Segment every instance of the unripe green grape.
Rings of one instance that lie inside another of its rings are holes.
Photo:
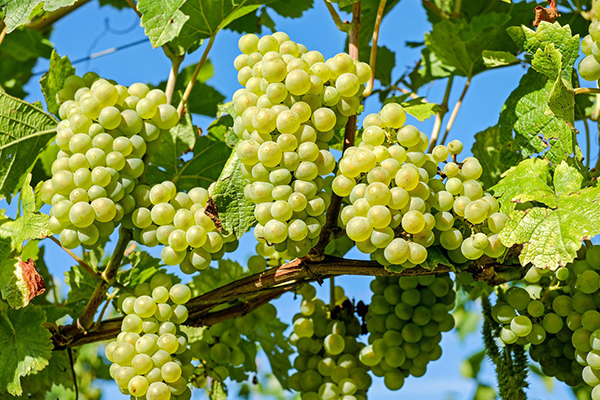
[[[159,203],[153,207],[151,211],[151,215],[152,221],[156,224],[160,226],[169,224],[172,222],[176,212],[174,207],[168,203]]]
[[[315,128],[319,131],[326,132],[334,128],[336,122],[336,118],[335,114],[332,110],[328,108],[323,107],[314,111],[311,118]]]
[[[75,203],[71,208],[69,212],[69,219],[74,226],[78,228],[84,228],[90,226],[94,221],[95,217],[94,208],[90,204],[86,203]]]

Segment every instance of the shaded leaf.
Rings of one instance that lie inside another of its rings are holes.
[[[19,310],[9,310],[0,317],[0,355],[0,388],[18,396],[23,393],[20,378],[44,369],[49,363],[52,353],[53,346],[50,332],[41,325],[47,320],[45,314],[40,307],[30,306]]]
[[[313,6],[314,0],[298,0],[292,1],[284,0],[280,0],[269,4],[268,7],[274,10],[278,14],[283,17],[290,18],[298,18],[302,16],[304,12],[312,8]]]
[[[519,62],[515,55],[511,53],[504,51],[497,51],[483,50],[482,55],[483,61],[486,67],[491,68],[510,65],[515,64]]]
[[[70,314],[74,317],[78,316],[82,312],[95,290],[96,289],[97,281],[92,277],[79,265],[74,265],[70,270],[65,272],[65,284],[70,287],[67,298],[66,305],[71,310]]]
[[[10,197],[33,166],[40,153],[54,136],[57,122],[54,118],[44,112],[40,107],[0,92],[0,195]]]
[[[502,174],[511,167],[517,164],[520,160],[519,155],[511,151],[501,139],[499,126],[495,125],[484,130],[475,135],[475,141],[471,150],[474,156],[478,159],[482,166],[483,172],[481,176],[478,180],[483,184],[484,189],[488,189],[494,185],[497,184]]]

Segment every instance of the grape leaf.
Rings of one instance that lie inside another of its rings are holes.
[[[44,284],[41,276],[36,269],[34,261],[32,258],[26,262],[19,259],[9,259],[0,260],[0,289],[3,299],[6,300],[11,308],[16,309],[22,308],[28,305],[31,300],[45,291]]]
[[[209,267],[200,274],[195,275],[190,283],[188,284],[192,292],[193,297],[201,295],[222,286],[239,279],[249,274],[238,262],[228,259],[219,259],[217,268]]]
[[[528,70],[507,100],[500,116],[499,123],[502,141],[513,151],[519,151],[524,158],[541,153],[552,162],[559,163],[573,154],[581,159],[581,152],[574,137],[574,96],[571,89],[570,78],[579,47],[579,37],[572,37],[569,26],[562,27],[557,23],[551,24],[543,22],[535,32],[525,27],[511,27],[508,32],[518,45],[534,56],[532,62],[532,68]],[[556,68],[560,65],[560,71]]]
[[[128,270],[120,272],[118,278],[119,282],[125,286],[134,288],[141,283],[150,281],[155,274],[160,273],[166,274],[171,278],[174,283],[178,283],[182,280],[172,273],[168,273],[164,270],[162,261],[159,259],[152,256],[145,251],[139,250],[135,250],[129,256],[129,261],[132,267]]]
[[[421,122],[428,119],[441,109],[438,104],[424,101],[424,98],[419,98],[415,99],[412,99],[409,101],[402,102],[401,104],[404,109],[406,113],[416,118]]]
[[[510,65],[515,64],[519,62],[515,55],[511,53],[504,51],[499,51],[483,50],[482,55],[483,61],[486,67],[491,68]]]
[[[92,277],[79,265],[71,266],[71,269],[65,272],[65,284],[69,286],[70,288],[65,306],[69,308],[71,316],[76,317],[82,312],[95,290],[97,281]]]
[[[271,369],[278,380],[284,389],[289,389],[289,377],[288,372],[292,367],[289,358],[294,352],[287,339],[284,334],[289,325],[282,322],[277,317],[268,321],[258,318],[252,334],[247,338],[258,342],[270,361]],[[259,309],[254,313],[261,313]]]
[[[154,48],[159,47],[169,42],[178,36],[183,26],[190,17],[190,16],[183,13],[180,8],[187,0],[140,0],[137,5],[138,9],[142,14],[141,21],[141,25],[145,30],[145,32]]]
[[[44,369],[49,363],[52,353],[51,333],[41,325],[47,321],[44,311],[39,307],[33,305],[20,310],[9,310],[0,316],[0,354],[0,389],[8,391],[12,395],[20,396],[22,392],[20,378]]]
[[[472,147],[472,153],[480,162],[483,168],[483,172],[479,180],[486,190],[498,182],[503,172],[515,165],[520,161],[519,155],[511,151],[500,139],[500,130],[497,124],[484,130],[475,135],[475,141]]]
[[[302,16],[305,12],[313,7],[314,0],[297,0],[293,1],[285,0],[280,0],[272,3],[267,7],[272,9],[282,17],[291,18],[298,18]]]
[[[421,60],[409,74],[410,80],[410,88],[415,92],[424,85],[434,80],[446,78],[454,74],[455,68],[442,62],[430,49],[426,47],[421,52]]]
[[[47,11],[54,11],[60,8],[72,5],[74,4],[76,0],[21,0],[17,1],[5,0],[0,2],[0,8],[5,15],[4,19],[7,29],[7,33],[10,33],[19,26],[24,24],[30,20],[35,15],[35,11],[38,6],[43,3],[43,9]]]
[[[499,197],[502,212],[507,213],[515,209],[517,195],[522,200],[527,198],[532,199],[540,198],[552,192],[551,186],[552,182],[552,176],[548,160],[535,158],[522,161],[517,165],[511,168],[502,175],[502,179],[494,186],[490,189],[495,195]]]
[[[67,56],[61,57],[57,52],[53,50],[50,60],[49,70],[44,74],[40,80],[40,83],[42,91],[46,100],[48,111],[53,114],[58,115],[59,107],[58,103],[56,101],[56,95],[59,90],[63,88],[64,82],[67,77],[75,73],[75,68],[73,68],[69,59]]]
[[[183,163],[181,156],[192,149],[196,141],[197,133],[196,128],[193,126],[190,114],[186,114],[186,116],[180,120],[178,124],[167,132],[163,132],[160,137],[161,144],[159,148],[153,155],[149,166],[146,173],[146,178],[149,184],[159,183],[165,180],[172,180],[175,175],[177,175],[180,168]]]
[[[40,239],[51,234],[48,225],[49,216],[38,212],[26,212],[20,217],[14,220],[6,216],[3,209],[0,209],[0,254],[5,255],[12,254],[17,254],[21,251],[23,242],[30,239]]]
[[[0,48],[2,53],[21,63],[32,59],[36,60],[40,57],[45,58],[50,58],[52,51],[52,44],[41,32],[27,29],[18,29],[6,36]]]
[[[181,51],[193,51],[203,39],[216,35],[217,32],[225,27],[233,21],[257,9],[262,5],[271,3],[276,0],[242,0],[238,1],[224,0],[188,0],[181,6],[180,11],[189,18],[184,24],[178,36],[172,41],[173,45]]]
[[[241,169],[242,162],[238,159],[236,151],[233,151],[223,168],[218,180],[209,187],[209,193],[214,201],[218,211],[218,215],[223,227],[227,232],[235,234],[238,239],[256,223],[254,215],[254,204],[248,200],[244,194],[244,188],[248,182],[242,174]]]
[[[600,187],[580,188],[584,178],[577,169],[563,162],[556,168],[551,184],[549,179],[550,167],[547,162],[538,160],[535,167],[541,177],[535,184],[537,187],[535,191],[530,191],[512,196],[512,201],[521,202],[534,200],[548,207],[534,207],[524,210],[513,209],[509,214],[509,220],[499,237],[505,246],[510,247],[516,244],[523,244],[523,249],[518,258],[523,266],[530,263],[539,268],[548,268],[554,270],[574,260],[583,240],[600,233],[600,220],[596,217],[600,212]],[[517,169],[522,170],[521,165],[533,164],[527,160],[510,172],[513,176]],[[523,182],[518,182],[519,187],[523,187]]]
[[[10,197],[33,166],[42,149],[46,147],[55,134],[56,120],[51,116],[47,114],[38,106],[10,96],[5,93],[0,92],[0,196]]]
[[[210,394],[209,396],[210,400],[226,400],[227,398],[227,392],[225,387],[223,383],[215,379],[214,381],[213,379],[211,386]]]

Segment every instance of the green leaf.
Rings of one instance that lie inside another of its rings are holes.
[[[52,348],[51,333],[41,325],[46,322],[46,316],[42,309],[36,306],[30,306],[20,310],[9,310],[0,317],[0,355],[0,389],[8,391],[12,395],[20,396],[22,392],[20,378],[42,370],[47,366],[52,355]]]
[[[138,9],[142,14],[141,21],[141,25],[144,29],[154,48],[159,47],[169,42],[178,36],[184,24],[189,20],[190,16],[183,13],[180,8],[187,0],[140,0],[137,5]]]
[[[33,298],[41,294],[45,291],[44,284],[41,276],[36,269],[34,260],[30,259],[26,262],[19,259],[5,259],[0,262],[0,289],[3,299],[6,300],[11,308],[16,309],[26,307]]]
[[[402,102],[401,104],[407,114],[411,115],[417,119],[421,122],[427,119],[436,114],[437,111],[441,110],[440,106],[435,103],[431,103],[424,101],[424,98],[419,98],[415,99],[412,99],[409,101]]]
[[[67,56],[61,57],[57,52],[53,50],[50,60],[49,70],[44,74],[40,80],[40,83],[42,91],[46,100],[48,111],[53,114],[58,115],[59,107],[56,101],[56,95],[59,90],[63,88],[65,79],[69,76],[75,74],[75,68],[73,68],[69,59]]]
[[[497,51],[483,50],[482,55],[483,61],[486,67],[491,68],[510,65],[515,64],[519,62],[515,55],[511,53],[504,51]]]
[[[523,157],[528,157],[540,152],[553,163],[559,163],[573,154],[581,159],[581,152],[574,137],[574,98],[570,82],[572,71],[579,49],[579,38],[571,35],[569,26],[561,27],[559,23],[550,24],[543,21],[536,32],[526,27],[512,27],[507,31],[519,46],[533,56],[532,67],[522,78],[517,89],[513,91],[507,100],[500,117],[501,140],[514,151],[520,151]]]
[[[224,0],[188,0],[181,6],[180,10],[183,14],[190,17],[188,21],[184,24],[177,38],[172,43],[183,51],[187,51],[194,50],[198,46],[200,41],[215,35],[220,30],[224,28],[233,21],[257,9],[262,5],[271,3],[276,0],[242,0],[238,1]]]
[[[4,214],[4,210],[0,209],[0,254],[5,255],[12,254],[17,254],[21,251],[24,240],[36,239],[40,239],[50,235],[51,233],[48,227],[48,222],[49,216],[38,212],[25,212],[22,217],[13,220]]]
[[[165,273],[171,278],[174,283],[178,283],[182,280],[172,273],[168,273],[164,270],[162,261],[159,259],[152,256],[145,251],[140,250],[136,250],[129,255],[128,259],[131,264],[132,268],[123,272],[119,273],[118,280],[120,283],[128,287],[134,288],[144,282],[149,282],[154,275],[158,273]]]
[[[70,314],[74,317],[77,317],[85,307],[94,292],[96,288],[97,281],[92,277],[79,265],[74,265],[70,270],[65,272],[65,284],[70,287],[67,298],[66,305],[71,310]]]
[[[7,33],[10,33],[19,26],[24,24],[30,20],[35,15],[35,11],[38,6],[43,3],[45,11],[54,11],[60,8],[74,4],[76,0],[46,0],[45,2],[42,0],[27,0],[11,1],[6,1],[0,2],[0,8],[5,15],[4,19],[7,29]]]
[[[487,189],[498,183],[502,173],[519,162],[520,158],[518,154],[511,151],[501,139],[500,130],[497,124],[484,130],[475,135],[475,141],[472,148],[472,153],[479,161],[483,168],[483,172],[481,176],[478,180],[482,183],[485,189]]]
[[[305,12],[313,7],[314,0],[297,0],[293,1],[285,0],[280,0],[270,4],[269,7],[281,16],[288,18],[298,18],[302,16]]]
[[[52,44],[41,32],[28,29],[17,29],[5,38],[0,47],[0,50],[15,60],[20,62],[24,62],[32,59],[36,60],[40,57],[45,58],[50,58],[52,50]]]
[[[257,317],[257,322],[253,332],[248,338],[258,342],[270,361],[271,369],[278,380],[284,389],[289,389],[289,377],[288,372],[292,367],[289,358],[294,352],[287,339],[284,333],[288,326],[277,318],[273,318],[267,321]],[[260,315],[260,308],[254,312],[258,316]]]
[[[237,154],[234,150],[223,168],[218,180],[210,186],[209,193],[214,201],[218,211],[218,215],[223,227],[227,232],[233,233],[238,239],[256,223],[254,212],[255,205],[247,199],[244,194],[244,188],[248,182],[242,174],[241,169],[242,162],[237,158]]]
[[[226,400],[227,398],[227,393],[223,384],[223,383],[215,379],[212,382],[210,393],[210,400]]]
[[[515,209],[517,200],[532,199],[538,199],[552,192],[551,186],[552,182],[552,176],[548,160],[534,158],[525,160],[521,162],[504,173],[500,182],[491,188],[494,194],[499,197],[502,212],[507,213]]]
[[[501,242],[508,247],[522,243],[523,249],[519,257],[520,262],[524,266],[530,263],[539,268],[549,268],[553,270],[574,260],[577,250],[581,247],[583,239],[588,239],[600,232],[600,221],[596,217],[600,211],[600,187],[580,188],[584,178],[577,169],[563,162],[556,169],[551,183],[549,177],[550,173],[548,164],[538,160],[537,168],[540,179],[533,181],[536,189],[512,196],[512,201],[524,202],[534,200],[548,207],[535,207],[524,210],[513,209],[509,214],[509,221],[500,235]],[[527,162],[523,162],[510,173],[514,175],[517,169]]]
[[[10,197],[33,166],[40,153],[54,136],[57,122],[53,117],[45,113],[40,107],[0,92],[0,196]]]
[[[146,173],[147,181],[151,184],[159,183],[165,180],[172,180],[174,176],[178,175],[179,170],[184,163],[181,159],[182,156],[193,148],[196,141],[197,133],[196,128],[193,126],[190,114],[186,114],[186,116],[180,120],[178,124],[167,132],[161,132],[159,149],[152,155],[151,162]]]
[[[395,61],[396,57],[395,52],[384,46],[378,46],[376,57],[375,79],[379,80],[383,86],[387,86],[391,85],[392,72],[395,66]],[[370,62],[371,45],[363,48],[359,49],[359,57],[361,61],[368,63]]]
[[[446,78],[454,74],[455,68],[442,62],[430,49],[426,47],[421,52],[421,59],[413,71],[409,73],[409,76],[411,81],[410,88],[415,92],[424,85],[434,80]]]
[[[248,275],[248,272],[245,272],[243,267],[238,262],[227,259],[220,259],[218,262],[218,268],[210,267],[193,277],[192,281],[188,284],[194,297],[201,295],[222,286]]]

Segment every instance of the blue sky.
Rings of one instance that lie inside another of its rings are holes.
[[[90,3],[56,23],[51,39],[59,53],[75,60],[99,51],[135,42],[145,37],[135,13],[129,9],[118,11],[110,7],[100,8],[95,1]],[[409,378],[404,387],[397,395],[404,399],[427,398],[431,400],[471,400],[475,388],[473,382],[462,379],[459,369],[463,359],[482,347],[480,336],[477,332],[462,342],[454,332],[444,335],[442,346],[445,352],[440,360],[431,364],[424,378]],[[474,134],[496,123],[502,105],[525,71],[521,65],[482,73],[474,78],[448,140],[461,139],[467,150],[471,148]],[[149,42],[76,65],[79,75],[91,70],[126,85],[136,82],[147,82],[157,84],[167,78],[170,67],[169,61],[160,49],[153,50]],[[423,41],[424,34],[430,27],[419,1],[402,1],[383,21],[379,43],[396,51],[396,66],[393,73],[394,78],[411,68],[420,57],[420,50],[403,47],[405,41]],[[328,58],[343,50],[344,34],[336,28],[321,1],[315,0],[316,6],[300,19],[285,19],[271,13],[278,29],[287,32],[292,39],[305,45],[308,49],[321,51]],[[209,57],[215,66],[215,74],[208,82],[226,96],[228,100],[239,87],[232,61],[238,53],[237,44],[240,34],[225,30],[219,33]],[[557,382],[554,392],[549,393],[539,379],[530,379],[531,387],[528,391],[531,399],[570,399],[567,388]],[[370,296],[368,285],[369,278],[343,277],[336,280],[345,287],[347,294],[358,300],[368,300]],[[62,275],[72,265],[72,260],[51,243],[47,248],[47,258],[56,276]],[[440,81],[424,87],[418,93],[433,102],[440,103],[447,83]],[[283,319],[289,321],[300,305],[288,294],[276,302]],[[254,252],[254,239],[247,234],[233,258],[243,263]],[[370,398],[378,399],[391,394],[385,388],[381,379],[375,379],[370,392]],[[25,89],[30,93],[28,100],[43,100],[37,79],[32,79]],[[449,105],[453,107],[464,85],[465,78],[456,78]],[[491,365],[486,363],[480,378],[487,384],[494,385],[494,373]],[[123,397],[112,383],[102,383],[105,390],[104,399]],[[420,130],[430,134],[434,119],[420,123],[410,116],[408,122],[418,126]],[[380,106],[375,95],[366,101],[366,112],[377,112]],[[198,62],[202,51],[198,51],[186,58],[183,66]],[[210,122],[211,118],[195,116],[195,123],[205,129]],[[39,62],[35,71],[44,72],[48,66],[47,62]],[[349,258],[365,258],[359,252],[351,251]],[[328,297],[328,287],[318,289],[321,296]],[[203,398],[198,390],[193,399]]]

